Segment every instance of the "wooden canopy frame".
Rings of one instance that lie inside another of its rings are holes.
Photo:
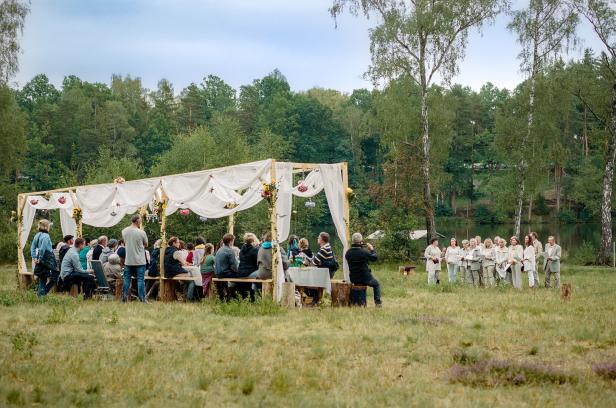
[[[82,186],[76,186],[42,191],[20,193],[17,197],[17,217],[18,221],[17,232],[18,265],[17,274],[17,279],[20,287],[24,288],[32,281],[32,275],[22,268],[21,258],[24,249],[21,244],[22,220],[23,210],[29,196],[50,194],[63,192],[71,195],[73,202],[77,202],[76,197],[76,189]],[[273,298],[277,299],[277,269],[279,245],[275,239],[278,235],[277,224],[277,191],[273,190],[270,220],[270,229],[273,241],[277,243],[272,246],[272,262]],[[346,241],[350,243],[350,206],[347,192],[349,187],[348,168],[348,162],[341,162],[342,176],[344,192],[343,213],[344,222],[346,226]],[[291,162],[292,174],[315,170],[319,168],[319,164],[313,163],[301,163]],[[167,246],[166,227],[166,213],[163,209],[161,216],[160,224],[161,254],[163,254]],[[270,178],[276,180],[276,167],[277,161],[271,159]],[[228,232],[233,233],[235,224],[235,215],[230,214],[228,224]],[[161,289],[163,287],[164,271],[164,262],[159,261],[160,271],[159,276]],[[82,237],[83,222],[79,220],[76,230],[77,237]],[[166,209],[167,196],[163,190],[162,203]],[[104,185],[109,183],[86,185],[90,187]],[[152,180],[160,177],[152,177],[139,180]],[[235,166],[226,166],[218,169],[230,168]]]

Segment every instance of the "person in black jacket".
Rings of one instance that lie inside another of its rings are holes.
[[[259,241],[255,234],[251,233],[246,233],[244,236],[244,242],[240,250],[239,259],[238,278],[254,278],[257,276],[258,266],[257,259],[259,251]]]
[[[377,260],[377,255],[372,245],[368,243],[364,248],[363,238],[360,233],[354,233],[352,237],[352,247],[346,252],[345,257],[349,267],[351,283],[359,285],[365,285],[373,288],[375,305],[381,307],[380,284],[373,276],[368,263],[373,262]]]

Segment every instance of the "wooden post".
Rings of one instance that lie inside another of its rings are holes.
[[[277,210],[276,206],[277,198],[277,190],[273,188],[272,192],[271,203],[272,201],[271,210],[271,216],[270,221],[271,225],[272,245],[272,279],[273,289],[272,293],[274,302],[276,302],[278,289],[277,286],[277,263],[278,265],[277,254],[279,249],[278,244],[277,217]],[[276,160],[272,160],[271,163],[270,176],[270,183],[276,183]]]
[[[17,252],[18,262],[16,280],[17,278],[17,284],[19,288],[22,288],[22,278],[21,280],[23,270],[22,269],[21,258],[23,255],[23,249],[21,244],[22,222],[21,220],[22,218],[23,205],[25,201],[24,195],[20,194],[17,197]]]
[[[139,214],[141,222],[140,223],[140,228],[143,232],[144,228],[144,225],[146,221],[144,218],[145,213],[146,215],[147,209],[147,205],[142,207],[139,210]]]
[[[165,192],[163,191],[161,199],[162,204],[160,218],[161,216],[160,233],[161,241],[160,245],[159,260],[159,297],[162,301],[163,297],[163,287],[164,289],[163,280],[165,272],[164,265],[164,261],[165,251],[167,246],[166,229],[166,217],[167,197]]]
[[[76,232],[77,238],[82,238],[83,236],[83,223],[81,218],[76,224]],[[78,204],[78,203],[75,190],[72,189],[68,191],[71,196],[74,208],[76,207],[80,208]]]
[[[348,194],[349,187],[348,166],[348,162],[342,162],[342,176],[344,192],[343,211],[343,215],[344,221],[346,228],[346,234],[347,245],[350,246],[351,244],[350,219],[350,213],[349,192]],[[344,265],[345,252],[343,253],[342,256]],[[343,278],[344,276],[344,269],[343,271]]]
[[[234,234],[235,216],[235,214],[231,214],[228,219],[228,233],[233,234]]]
[[[295,308],[295,283],[291,282],[284,282],[282,289],[282,294],[281,305],[285,307],[291,308]],[[274,289],[276,286],[274,283]]]

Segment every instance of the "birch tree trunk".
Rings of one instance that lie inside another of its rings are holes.
[[[598,256],[597,263],[603,265],[607,265],[609,261],[610,253],[612,242],[612,198],[613,190],[614,170],[616,158],[616,82],[612,87],[612,100],[610,124],[610,140],[606,157],[605,171],[603,179],[603,191],[601,207],[601,232],[602,238],[600,251]]]
[[[561,188],[562,168],[560,165],[556,165],[555,170],[555,181],[556,207],[556,211],[557,215],[560,211],[561,201]]]
[[[422,86],[421,101],[421,120],[423,156],[422,166],[423,190],[423,198],[428,244],[432,237],[436,237],[436,231],[434,215],[434,209],[432,201],[430,183],[430,160],[429,119],[428,112],[427,89],[424,83]]]

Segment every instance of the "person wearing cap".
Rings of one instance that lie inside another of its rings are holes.
[[[73,246],[74,242],[74,236],[72,235],[65,235],[63,239],[63,244],[60,248],[58,252],[59,254],[59,263],[61,264],[64,257],[70,248]]]
[[[115,250],[119,242],[115,239],[110,239],[107,245],[102,251],[99,259],[102,265],[106,264],[110,255],[115,253]]]
[[[369,243],[364,246],[363,237],[359,232],[352,235],[352,245],[345,255],[349,268],[350,279],[352,284],[369,286],[373,288],[375,306],[380,308],[382,304],[381,297],[380,284],[373,276],[368,263],[377,261],[377,255],[373,246]]]

